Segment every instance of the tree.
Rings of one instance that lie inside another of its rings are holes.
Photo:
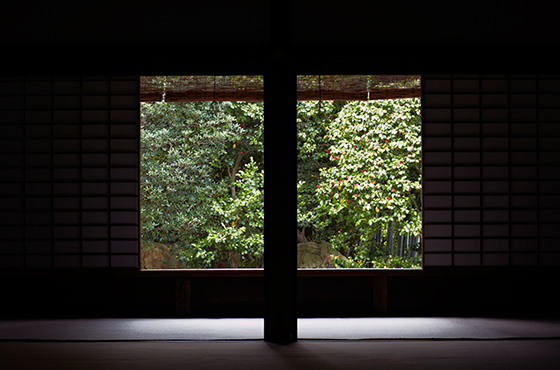
[[[297,212],[298,242],[306,242],[310,239],[320,239],[326,236],[322,227],[319,223],[317,209],[320,203],[315,192],[320,181],[320,171],[331,166],[327,149],[330,145],[326,129],[328,123],[333,121],[344,104],[343,102],[323,101],[299,101],[297,105],[297,144],[298,158],[297,171],[298,181],[297,185],[298,203]]]
[[[239,176],[246,163],[262,164],[263,156],[262,136],[263,114],[262,104],[237,102],[212,103],[208,102],[186,103],[159,103],[142,103],[141,142],[142,147],[141,166],[141,209],[142,241],[167,244],[174,254],[189,267],[215,266],[213,260],[204,260],[200,242],[208,237],[210,230],[216,230],[223,222],[215,204],[235,202],[240,187]]]
[[[202,267],[262,267],[263,263],[262,259],[264,248],[264,237],[263,233],[264,217],[264,172],[251,157],[249,162],[239,171],[236,183],[240,190],[233,196],[214,199],[212,205],[215,222],[207,232],[207,236],[193,244],[195,254],[182,257],[197,261]]]
[[[331,164],[320,169],[320,178],[316,191],[318,201],[317,214],[324,228],[330,230],[331,241],[338,250],[358,261],[357,265],[366,266],[371,263],[372,255],[388,256],[387,234],[393,231],[397,233],[410,233],[417,235],[421,233],[421,150],[420,135],[421,123],[419,99],[400,99],[365,102],[351,102],[345,105],[336,118],[326,129],[325,139],[332,145],[324,149]],[[376,241],[375,234],[383,232],[384,240]]]
[[[159,250],[166,246],[185,267],[262,267],[264,208],[263,185],[263,104],[229,102],[217,103],[203,102],[198,103],[155,103],[142,105],[141,223],[143,244],[151,244]],[[420,99],[397,100],[362,102],[298,102],[297,126],[298,132],[298,242],[328,240],[340,253],[334,260],[336,265],[348,267],[409,267],[415,262],[404,256],[393,256],[394,235],[417,235],[421,232],[420,161]]]

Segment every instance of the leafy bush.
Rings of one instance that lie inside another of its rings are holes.
[[[320,235],[328,239],[334,247],[360,267],[372,267],[379,256],[389,256],[393,247],[389,242],[393,235],[404,234],[418,236],[421,232],[421,134],[420,99],[399,99],[356,102],[350,102],[344,105],[333,121],[323,126],[325,131],[324,140],[318,149],[324,152],[312,154],[321,159],[328,158],[329,163],[320,167],[316,183],[313,217],[298,217],[298,226],[312,226],[320,229]],[[304,192],[301,197],[308,203],[310,195]],[[309,178],[298,182],[298,191]]]
[[[333,262],[337,268],[421,268],[421,257],[411,257],[407,258],[398,256],[377,257],[370,260],[366,257],[363,259],[342,259],[340,255],[333,256]]]
[[[298,160],[297,173],[298,177],[297,190],[298,197],[297,218],[298,229],[304,242],[307,238],[319,240],[328,238],[328,233],[318,216],[319,199],[317,197],[317,187],[321,180],[320,176],[321,170],[331,166],[327,150],[331,144],[326,135],[328,123],[333,122],[344,105],[344,102],[320,101],[300,101],[297,105],[297,142]]]
[[[264,110],[262,104],[238,102],[163,103],[142,103],[141,144],[141,234],[143,245],[152,246],[152,255],[157,255],[165,245],[175,257],[179,266],[194,268],[241,267],[262,267],[264,210],[263,181],[263,136]],[[336,267],[419,267],[417,251],[399,246],[396,236],[419,237],[421,230],[421,182],[420,99],[353,102],[304,101],[297,104],[298,196],[297,222],[299,240],[328,240],[342,257],[333,257]]]
[[[231,264],[222,257],[218,258],[213,247],[207,250],[202,247],[202,242],[228,222],[226,214],[221,214],[217,209],[240,208],[239,203],[255,201],[242,198],[247,195],[245,187],[252,181],[258,181],[258,176],[253,173],[258,166],[262,171],[263,149],[263,104],[235,102],[212,103],[208,102],[192,103],[157,103],[142,104],[141,139],[142,152],[141,161],[141,208],[142,240],[170,245],[174,253],[186,266],[194,268],[209,267],[218,267],[222,264]],[[240,213],[239,225],[249,221],[250,214]],[[250,169],[239,170],[251,162]],[[251,181],[248,176],[255,177]]]
[[[239,173],[236,185],[240,188],[235,197],[226,197],[214,199],[212,205],[215,222],[205,238],[193,244],[196,253],[192,256],[186,255],[180,257],[185,260],[194,259],[203,267],[262,267],[262,262],[264,239],[263,233],[264,217],[264,173],[251,158],[250,160]]]

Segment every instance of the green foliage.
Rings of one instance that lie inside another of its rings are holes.
[[[316,190],[317,199],[316,218],[333,246],[359,265],[371,267],[378,254],[389,255],[392,246],[387,244],[387,234],[391,230],[398,234],[407,233],[418,236],[421,232],[421,134],[420,99],[401,99],[364,102],[351,102],[345,105],[331,124],[326,128],[327,132],[324,138],[330,145],[324,149],[330,164],[321,168]],[[375,239],[380,232],[384,240]]]
[[[214,200],[212,205],[215,222],[205,238],[193,244],[197,253],[191,257],[198,261],[202,267],[262,267],[262,260],[264,240],[263,232],[264,218],[264,196],[263,192],[264,180],[264,173],[252,158],[239,173],[237,183],[240,190],[235,197],[225,197]]]
[[[298,176],[297,191],[298,197],[297,222],[300,229],[306,228],[310,238],[319,239],[324,238],[323,229],[318,216],[317,210],[319,206],[319,200],[316,195],[317,186],[320,181],[320,173],[322,169],[328,168],[332,165],[326,150],[331,145],[327,138],[327,125],[334,120],[345,103],[340,102],[324,101],[300,101],[297,105],[297,126]]]
[[[149,256],[164,255],[161,248],[167,248],[178,262],[172,265],[190,268],[242,267],[262,267],[264,210],[263,181],[263,134],[264,112],[262,104],[237,102],[161,103],[142,104],[141,146],[141,201],[142,243],[152,248]],[[299,231],[310,240],[327,240],[340,253],[332,259],[336,267],[418,267],[421,263],[412,251],[400,249],[395,234],[419,235],[421,231],[421,182],[420,99],[355,102],[302,101],[297,104],[298,197],[297,222]]]
[[[369,257],[362,255],[358,257],[344,259],[339,255],[333,256],[333,262],[337,268],[409,268],[421,268],[421,261],[420,257],[416,257],[406,258],[398,256],[394,256],[390,255],[386,257],[379,257],[369,260]]]
[[[189,267],[215,267],[217,263],[228,263],[216,260],[215,250],[202,250],[200,241],[206,239],[211,231],[219,229],[223,223],[216,204],[225,209],[238,198],[235,194],[247,184],[248,180],[238,181],[239,170],[247,163],[260,163],[262,168],[263,152],[263,104],[235,102],[212,103],[208,102],[192,103],[158,103],[142,104],[141,144],[142,148],[141,165],[141,206],[142,240],[170,245],[175,255]]]
[[[195,238],[205,233],[206,221],[202,216],[208,213],[209,205],[202,200],[206,197],[225,192],[225,188],[214,181],[220,174],[215,170],[217,163],[225,161],[226,148],[231,140],[231,136],[237,134],[234,125],[222,123],[232,119],[221,110],[216,117],[210,117],[204,126],[200,124],[200,117],[207,114],[207,108],[202,104],[183,105],[178,104],[155,103],[142,105],[142,125],[141,129],[142,161],[141,166],[142,192],[141,196],[142,234],[144,239],[161,243],[172,244],[183,241],[183,235],[191,235]],[[211,160],[200,160],[205,157]]]

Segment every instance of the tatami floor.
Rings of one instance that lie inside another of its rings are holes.
[[[298,369],[560,369],[560,320],[474,318],[346,318],[342,319],[300,319],[298,323],[299,342],[284,346],[263,342],[263,319],[83,319],[61,320],[0,320],[0,369],[7,369]]]

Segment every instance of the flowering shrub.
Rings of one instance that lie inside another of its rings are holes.
[[[420,99],[398,99],[357,102],[350,102],[344,105],[334,120],[325,127],[324,139],[326,144],[322,151],[329,161],[328,165],[321,167],[315,191],[318,204],[316,208],[316,219],[333,246],[349,258],[347,265],[362,267],[383,266],[382,260],[377,261],[376,256],[388,256],[393,246],[388,244],[388,232],[418,236],[421,232],[421,134]],[[376,238],[380,232],[383,240]],[[393,265],[401,265],[396,260]]]
[[[334,121],[338,113],[344,106],[344,102],[321,101],[299,101],[297,105],[297,147],[298,157],[297,172],[298,176],[297,191],[298,197],[297,218],[298,230],[307,237],[314,239],[326,238],[328,234],[317,210],[319,206],[319,200],[316,193],[320,182],[320,173],[322,169],[331,166],[328,153],[328,149],[331,145],[326,136],[328,123]]]
[[[385,229],[391,220],[396,221],[403,230],[412,232],[417,234],[421,232],[420,203],[421,175],[420,110],[419,99],[401,99],[370,102],[353,102],[346,105],[337,118],[327,129],[327,138],[332,144],[325,150],[333,164],[321,170],[317,193],[320,206],[331,216],[352,224],[356,227],[365,226],[361,231]]]

